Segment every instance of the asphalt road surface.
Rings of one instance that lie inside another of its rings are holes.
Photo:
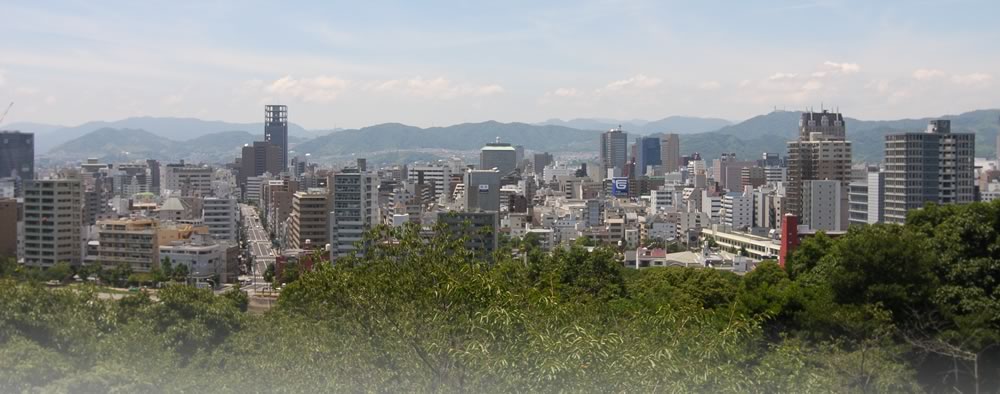
[[[252,269],[251,284],[244,286],[243,289],[249,292],[257,292],[264,291],[270,288],[269,284],[265,283],[263,275],[268,264],[274,263],[276,258],[276,252],[273,247],[267,232],[262,226],[255,209],[249,205],[241,204],[244,231],[247,235],[247,246],[250,256]]]

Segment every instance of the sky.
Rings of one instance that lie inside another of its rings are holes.
[[[263,104],[288,104],[290,120],[311,129],[353,128],[394,121],[424,127],[491,120],[537,122],[552,118],[658,119],[673,115],[717,117],[738,121],[776,109],[838,108],[848,116],[867,119],[937,116],[1000,106],[1000,3],[994,0],[876,1],[805,0],[801,1],[481,1],[159,1],[94,1],[0,1],[0,103],[16,102],[6,121],[67,125],[137,116],[172,116],[243,122],[263,121]]]

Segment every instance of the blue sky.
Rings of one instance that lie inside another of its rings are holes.
[[[836,106],[850,116],[873,119],[938,115],[999,106],[1000,100],[1000,25],[995,21],[1000,9],[997,1],[517,1],[495,2],[445,1],[292,2],[272,1],[0,1],[0,101],[17,101],[9,120],[73,125],[91,120],[112,120],[132,116],[185,116],[234,121],[259,121],[264,103],[288,103],[291,120],[310,128],[359,127],[387,121],[428,126],[489,120],[534,122],[550,118],[602,117],[656,119],[672,115],[711,116],[739,120],[777,108]]]

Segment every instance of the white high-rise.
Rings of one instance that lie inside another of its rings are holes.
[[[363,160],[359,160],[358,167],[345,169],[330,176],[328,186],[331,196],[331,204],[332,210],[329,214],[329,240],[332,257],[345,256],[357,249],[356,243],[361,242],[365,232],[374,224],[378,222],[378,196],[377,192],[378,180],[374,173],[367,171]]]

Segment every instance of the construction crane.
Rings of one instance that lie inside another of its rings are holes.
[[[5,111],[1,116],[0,114],[0,124],[2,124],[6,116],[7,115],[14,104],[13,100],[8,106]]]

